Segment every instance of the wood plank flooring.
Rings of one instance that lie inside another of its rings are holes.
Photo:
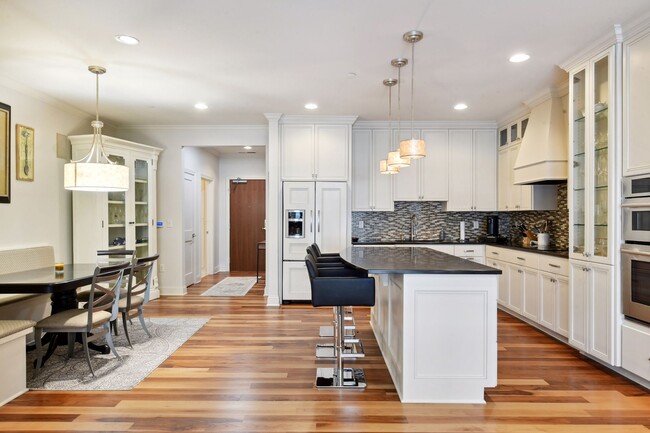
[[[134,390],[109,392],[72,392],[30,391],[0,409],[0,431],[41,432],[81,431],[148,432],[500,432],[508,433],[557,432],[592,433],[650,433],[650,393],[580,357],[577,352],[504,313],[499,313],[499,386],[486,392],[487,405],[457,405],[401,404],[368,324],[369,309],[355,308],[357,324],[367,352],[366,358],[355,362],[365,370],[369,386],[365,392],[319,391],[313,388],[315,368],[325,362],[315,360],[314,352],[319,326],[331,320],[331,308],[315,309],[307,305],[293,305],[276,308],[266,308],[262,284],[257,284],[246,297],[230,298],[197,296],[227,274],[206,277],[201,283],[190,288],[188,296],[162,298],[147,305],[145,314],[151,317],[211,317],[210,321]]]

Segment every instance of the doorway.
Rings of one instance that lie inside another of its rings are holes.
[[[195,283],[195,240],[196,236],[195,229],[195,186],[194,188],[195,174],[189,171],[184,171],[183,206],[183,211],[184,257],[184,283],[186,287]]]
[[[214,232],[216,232],[214,224],[214,200],[213,179],[201,176],[201,210],[201,249],[200,254],[201,258],[200,267],[200,274],[201,278],[214,273]]]
[[[230,272],[237,271],[255,272],[257,263],[258,243],[265,241],[265,232],[264,225],[266,209],[265,180],[247,180],[238,178],[230,181]],[[259,271],[264,272],[264,261],[262,257],[259,261]]]

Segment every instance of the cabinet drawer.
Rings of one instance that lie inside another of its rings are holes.
[[[485,247],[482,245],[454,245],[454,255],[460,257],[483,257],[484,255]]]
[[[565,276],[569,276],[569,266],[568,259],[563,259],[561,258],[543,255],[539,255],[539,270],[551,273]]]
[[[454,255],[454,246],[452,245],[425,245],[425,247],[431,249],[448,254],[453,255]]]
[[[512,250],[491,246],[486,246],[486,259],[494,259],[503,261],[510,262],[509,255],[515,252]]]
[[[631,322],[625,321],[622,327],[622,367],[627,370],[647,380],[650,380],[650,327],[645,326]]]

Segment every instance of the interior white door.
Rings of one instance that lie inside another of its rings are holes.
[[[316,241],[322,252],[339,252],[346,247],[348,243],[347,226],[347,184],[343,182],[316,182],[315,236]]]
[[[184,282],[186,287],[195,283],[195,240],[196,236],[195,229],[195,190],[194,186],[195,176],[192,172],[184,172],[183,193],[183,222],[184,244]]]

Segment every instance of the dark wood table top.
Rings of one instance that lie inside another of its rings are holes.
[[[363,247],[359,246],[347,248],[340,253],[342,260],[354,267],[376,274],[383,273],[416,274],[501,274],[500,270],[483,265],[428,248],[420,247]]]
[[[54,293],[68,291],[91,284],[94,272],[97,264],[66,264],[62,273],[55,273],[54,266],[19,272],[0,275],[0,293],[5,294],[23,294],[46,293]]]

